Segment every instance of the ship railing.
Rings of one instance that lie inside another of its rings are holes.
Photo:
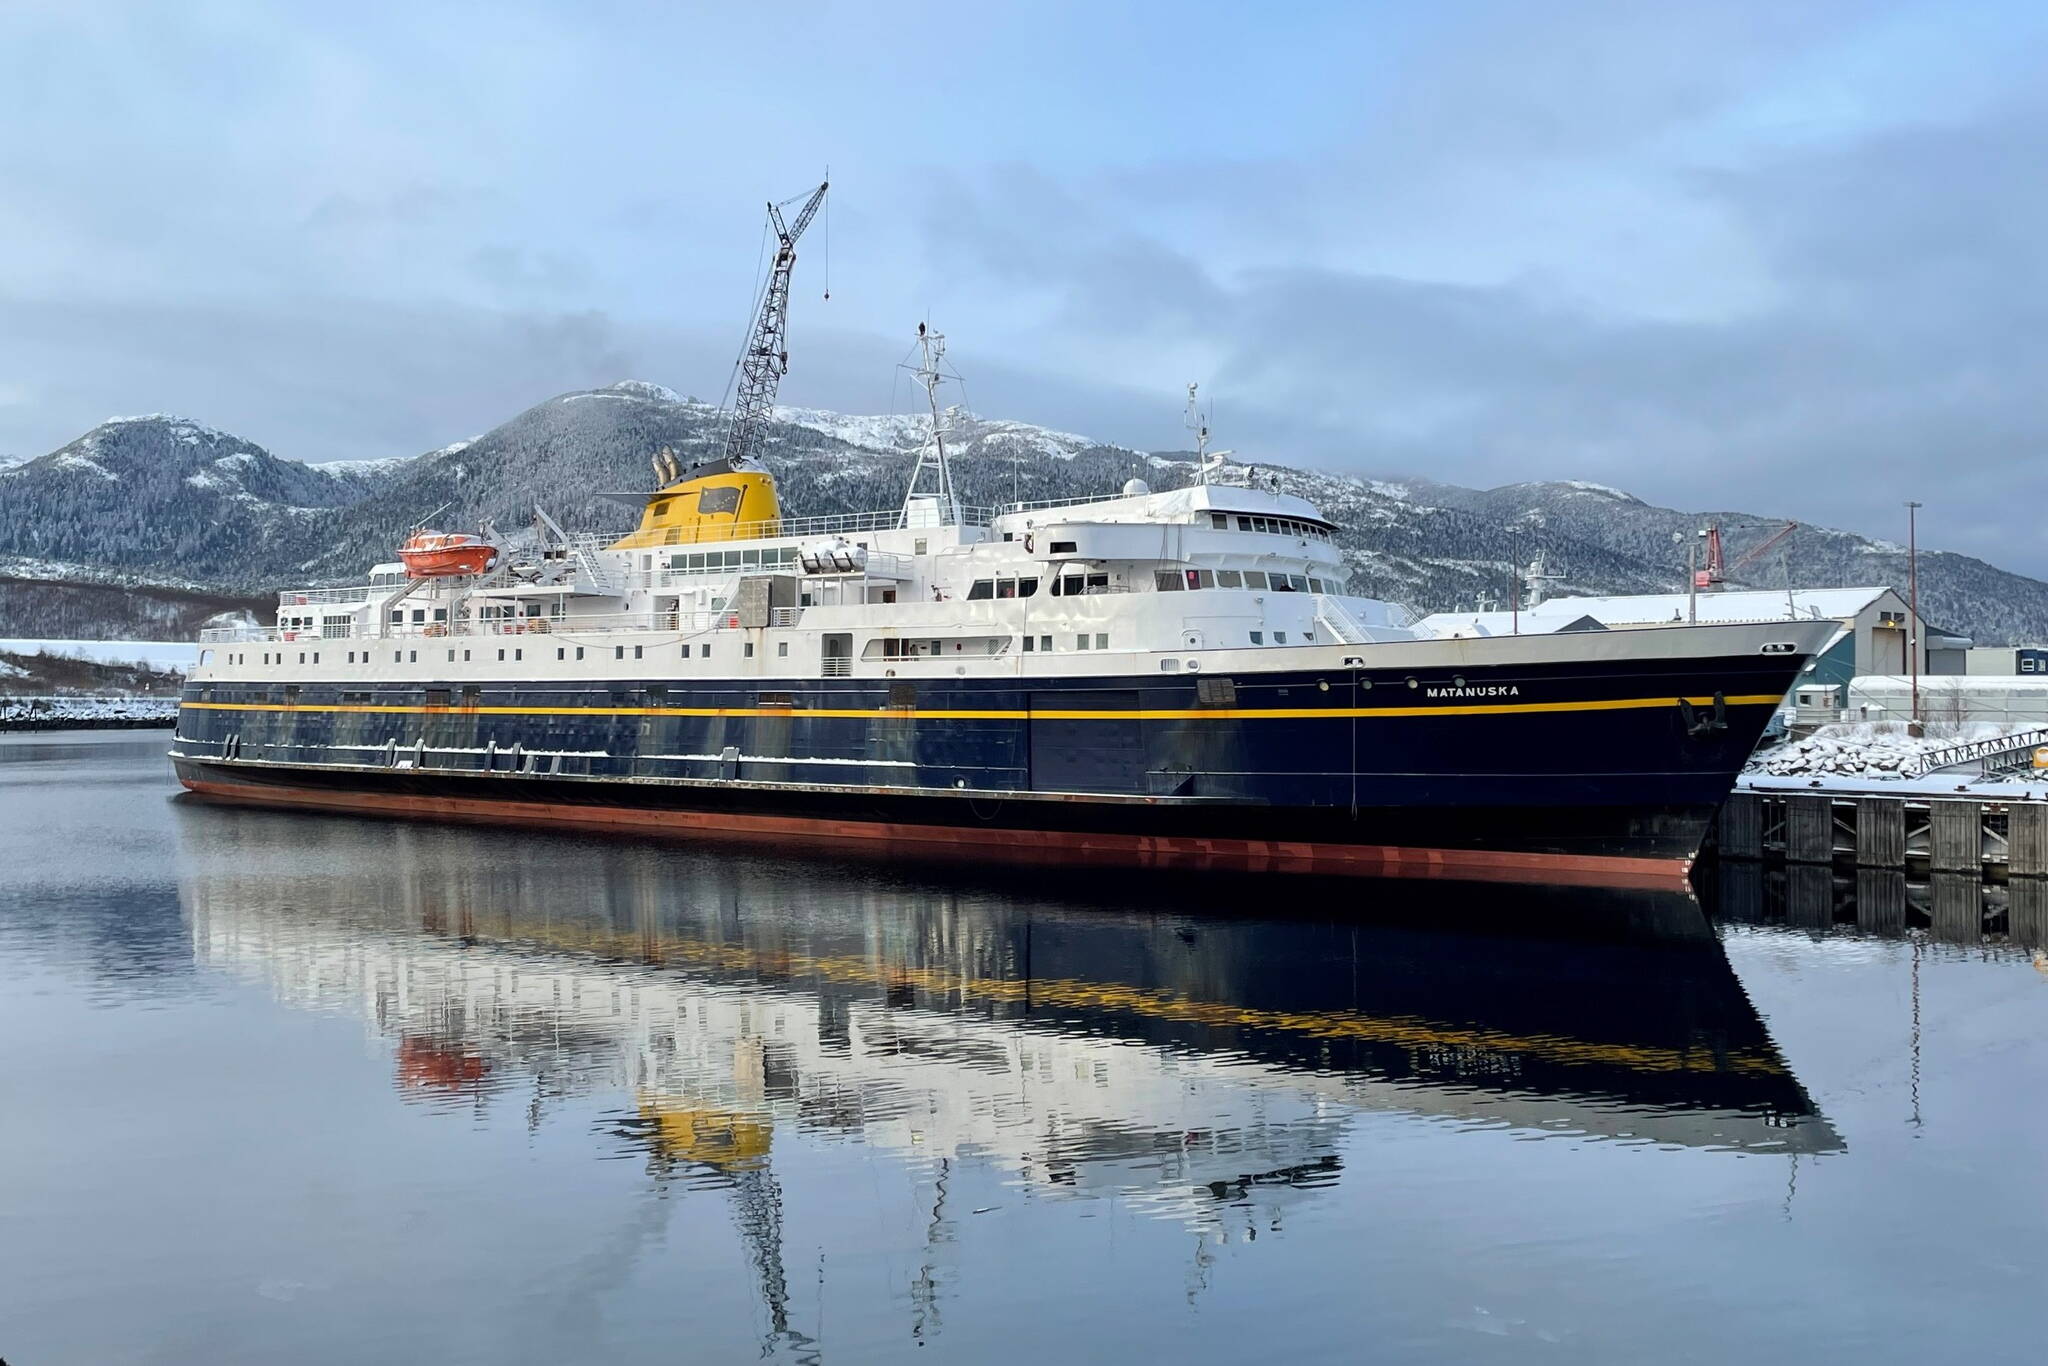
[[[1129,495],[1118,492],[1071,496],[1062,498],[1022,501],[1006,503],[993,510],[996,516],[1054,508],[1115,501],[1139,495]]]
[[[362,603],[381,591],[389,591],[377,585],[360,585],[362,586],[317,589],[281,590],[277,596],[278,607],[288,607],[342,603]]]
[[[900,508],[796,518],[788,517],[743,523],[711,524],[670,528],[658,539],[636,544],[638,549],[684,546],[723,546],[731,543],[773,539],[799,539],[901,529],[904,522]],[[964,507],[960,509],[962,524],[985,525],[994,512],[988,507]]]
[[[200,644],[243,643],[256,643],[276,640],[281,638],[278,628],[255,626],[237,626],[233,627],[203,628],[199,634]],[[310,636],[317,633],[308,629],[304,634]]]
[[[774,627],[793,627],[799,624],[804,611],[803,607],[771,607],[770,612],[770,625]]]
[[[853,660],[847,656],[826,656],[821,661],[821,675],[827,677],[845,677],[851,675]]]
[[[1330,595],[1320,594],[1316,596],[1316,624],[1326,629],[1336,642],[1350,644],[1367,643],[1371,636],[1343,605]]]

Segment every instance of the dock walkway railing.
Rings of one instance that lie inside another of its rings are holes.
[[[2026,767],[2034,750],[2048,745],[2048,728],[2035,728],[2029,730],[1956,744],[1922,753],[1909,771],[1909,776],[1922,776],[1974,763],[1981,763],[1985,772],[2000,771],[2008,767]]]

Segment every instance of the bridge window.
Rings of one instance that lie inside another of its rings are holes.
[[[1268,587],[1268,575],[1262,571],[1244,571],[1245,588],[1263,590]]]
[[[1181,591],[1184,586],[1179,571],[1161,570],[1155,572],[1155,585],[1157,590],[1162,592]]]
[[[1215,574],[1217,587],[1228,589],[1239,588],[1243,586],[1243,576],[1240,571],[1232,570],[1217,570]]]
[[[1254,630],[1249,632],[1249,640],[1251,645],[1256,646],[1264,645],[1263,631]]]
[[[993,580],[979,580],[973,582],[967,595],[968,601],[993,599],[995,584]]]
[[[1073,541],[1053,541],[1050,546],[1050,554],[1072,554],[1077,553],[1077,543]]]
[[[1287,644],[1287,632],[1275,630],[1274,636],[1276,644],[1283,645]]]
[[[1230,521],[1226,515],[1219,513],[1210,513],[1212,529],[1227,529]]]

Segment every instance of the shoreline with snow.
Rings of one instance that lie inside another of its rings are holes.
[[[178,698],[65,696],[0,698],[0,731],[35,731],[85,729],[133,729],[174,727],[177,718]]]

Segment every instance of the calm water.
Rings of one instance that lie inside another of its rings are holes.
[[[926,871],[667,845],[223,809],[176,798],[156,733],[0,738],[0,1348],[12,1366],[123,1362],[1044,1361],[2037,1361],[2048,1242],[2048,972],[2033,902],[1945,889],[1729,879],[1712,920],[1689,898],[1387,885]]]

